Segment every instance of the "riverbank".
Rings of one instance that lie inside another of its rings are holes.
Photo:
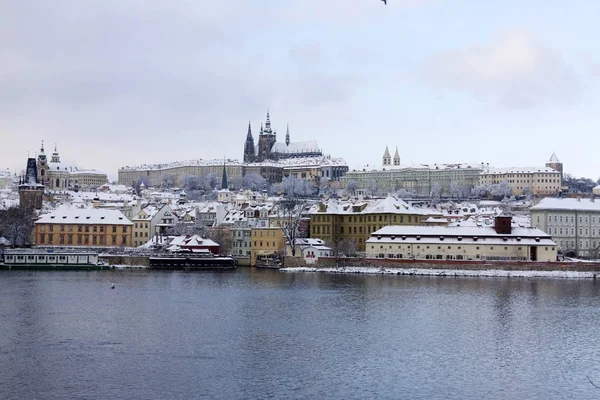
[[[338,274],[377,274],[392,275],[415,276],[480,277],[531,278],[556,278],[579,279],[593,279],[600,278],[600,272],[588,271],[548,270],[514,270],[492,269],[471,270],[463,269],[445,269],[397,268],[367,267],[348,267],[326,268],[302,267],[280,268],[281,272],[293,273],[306,272],[314,272]]]

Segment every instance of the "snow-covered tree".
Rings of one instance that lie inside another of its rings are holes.
[[[177,178],[175,175],[169,174],[164,176],[162,182],[162,186],[165,188],[171,188],[177,185]]]
[[[323,195],[332,193],[331,192],[330,185],[330,180],[327,178],[321,178],[320,182],[319,183],[319,194]]]
[[[346,186],[346,193],[349,195],[354,195],[357,188],[357,182],[354,180],[349,180]]]
[[[378,189],[377,182],[375,179],[371,179],[368,181],[367,188],[367,192],[368,192],[370,196],[374,196],[378,193]]]
[[[471,195],[476,197],[481,198],[487,197],[491,189],[490,185],[477,185],[471,189]]]
[[[442,188],[440,184],[439,183],[435,183],[431,186],[431,190],[430,195],[434,203],[435,202],[439,202],[441,197],[442,192]]]
[[[316,191],[316,187],[314,182],[303,179],[298,179],[295,177],[285,177],[280,184],[276,185],[276,190],[282,195],[287,198],[308,197],[314,195]]]
[[[181,186],[187,191],[198,190],[202,188],[202,184],[201,180],[198,176],[192,175],[184,175],[181,180]]]
[[[498,199],[503,199],[503,198],[511,195],[512,194],[512,190],[510,184],[506,181],[502,181],[501,183],[492,185],[490,192],[492,196],[493,196]]]
[[[201,176],[202,187],[206,192],[211,191],[215,189],[218,183],[218,179],[217,175],[211,172],[208,173]]]
[[[247,189],[254,191],[258,191],[263,189],[267,184],[267,180],[257,173],[251,173],[244,176],[242,180],[242,188]]]
[[[450,196],[454,198],[462,196],[461,195],[461,188],[459,184],[455,182],[451,182],[448,189],[449,193]]]

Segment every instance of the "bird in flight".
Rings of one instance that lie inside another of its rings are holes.
[[[387,5],[387,0],[382,0],[384,3],[384,5]]]

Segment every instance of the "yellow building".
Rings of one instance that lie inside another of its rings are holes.
[[[318,204],[310,210],[310,237],[322,239],[331,246],[340,241],[348,239],[353,241],[356,245],[356,250],[360,252],[365,251],[365,243],[374,231],[389,225],[422,225],[424,220],[430,217],[442,217],[441,213],[435,210],[414,208],[398,198],[390,196],[383,199],[357,200],[342,202],[332,200]]]
[[[252,228],[251,233],[250,266],[255,266],[257,260],[266,259],[271,259],[281,251],[285,249],[285,241],[282,230],[278,227],[258,227],[256,228]]]
[[[130,247],[132,243],[132,224],[119,210],[95,209],[71,209],[62,207],[50,213],[43,215],[35,224],[35,243],[39,245],[70,246],[93,246],[106,247],[119,246]]]

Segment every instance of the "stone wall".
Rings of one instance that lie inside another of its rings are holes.
[[[130,256],[126,255],[122,256],[108,255],[102,255],[98,257],[100,260],[105,261],[110,265],[116,265],[139,266],[149,266],[149,257],[145,256]]]
[[[284,267],[288,268],[301,267],[324,268],[359,267],[391,268],[408,269],[443,269],[466,270],[503,270],[524,271],[528,270],[539,271],[566,271],[589,272],[600,272],[600,263],[582,262],[518,262],[496,261],[468,261],[426,260],[412,260],[349,258],[321,257],[315,264],[307,265],[301,257],[285,257],[284,263]]]

